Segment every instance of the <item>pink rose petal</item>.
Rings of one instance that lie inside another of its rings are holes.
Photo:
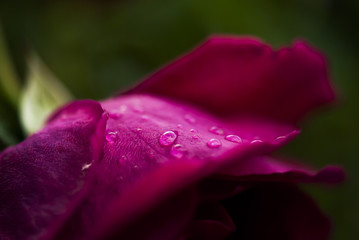
[[[66,212],[70,204],[85,182],[87,169],[83,168],[98,160],[103,143],[103,135],[106,119],[101,107],[97,102],[88,100],[75,102],[63,108],[58,114],[54,115],[46,127],[39,132],[31,136],[23,142],[4,151],[0,156],[0,239],[36,239],[60,216]]]
[[[221,116],[246,115],[255,115],[295,123],[310,111],[334,99],[333,91],[329,84],[324,56],[304,42],[297,42],[291,47],[274,51],[267,45],[255,39],[236,37],[212,37],[196,49],[164,67],[127,93],[150,93],[194,104]]]

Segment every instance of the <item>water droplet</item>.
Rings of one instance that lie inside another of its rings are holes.
[[[142,129],[141,128],[137,128],[136,131],[138,133],[142,131]]]
[[[214,133],[212,134],[220,135],[224,134],[224,133],[223,129],[220,128],[216,126],[212,126],[209,130],[209,132]]]
[[[256,140],[253,140],[249,143],[253,144],[258,143],[263,143],[263,141],[258,139],[254,139]]]
[[[109,142],[114,142],[116,140],[117,136],[117,132],[108,132],[105,137],[106,141]]]
[[[195,123],[196,121],[196,119],[190,115],[186,114],[184,117],[185,120],[190,123]]]
[[[182,124],[178,124],[177,126],[178,128],[182,128],[184,126]]]
[[[92,164],[92,161],[91,163],[83,165],[82,169],[81,170],[83,171],[88,169]]]
[[[190,132],[194,133],[198,131],[195,129],[190,129]]]
[[[138,165],[134,165],[133,167],[134,169],[138,169],[140,167]]]
[[[235,143],[242,143],[242,140],[239,136],[235,135],[228,135],[224,138],[227,140]]]
[[[170,151],[170,155],[175,158],[180,159],[183,157],[185,150],[184,152],[184,148],[181,144],[177,144],[173,146]]]
[[[197,135],[193,135],[192,138],[195,139],[199,139],[199,136]]]
[[[171,131],[167,131],[161,135],[159,139],[159,143],[163,146],[168,146],[172,144],[173,144],[177,137],[177,134],[175,132]]]
[[[276,141],[280,141],[285,139],[287,137],[285,136],[279,136],[274,139]]]
[[[217,139],[213,139],[215,138],[211,139],[207,142],[207,146],[211,148],[217,148],[221,146],[223,144]]]

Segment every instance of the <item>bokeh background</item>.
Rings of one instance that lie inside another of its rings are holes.
[[[347,170],[348,176],[346,183],[334,188],[330,188],[323,186],[305,187],[319,203],[322,209],[332,217],[335,226],[332,239],[338,240],[359,239],[359,126],[359,43],[359,0],[274,0],[270,1],[250,0],[182,0],[174,1],[156,0],[96,1],[24,1],[0,0],[0,22],[9,53],[14,64],[15,70],[22,85],[27,73],[26,60],[30,50],[35,50],[44,62],[76,98],[101,99],[129,86],[170,60],[188,50],[213,33],[252,35],[259,37],[273,46],[289,45],[295,39],[300,38],[305,39],[324,52],[329,58],[331,75],[339,93],[339,101],[334,107],[313,115],[312,119],[302,124],[303,132],[298,138],[284,149],[282,154],[290,155],[319,167],[329,164],[340,164]],[[0,149],[22,140],[24,136],[16,107],[9,102],[4,93],[0,92]]]

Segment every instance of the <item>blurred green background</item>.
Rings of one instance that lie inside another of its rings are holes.
[[[319,187],[306,187],[319,203],[322,209],[332,217],[335,226],[332,240],[359,239],[359,163],[359,127],[359,83],[358,78],[359,54],[359,1],[351,0],[275,0],[271,1],[249,0],[245,1],[233,0],[189,0],[167,1],[162,0],[92,1],[24,1],[0,0],[0,21],[17,74],[22,82],[26,75],[26,57],[33,48],[48,66],[76,98],[101,99],[129,86],[165,63],[193,47],[209,35],[215,33],[224,33],[254,35],[275,46],[288,45],[296,38],[303,38],[327,54],[331,68],[331,75],[338,90],[340,100],[334,108],[316,114],[311,120],[303,124],[303,131],[299,138],[284,149],[283,153],[305,160],[317,167],[329,164],[339,164],[346,168],[348,175],[347,182],[335,188]],[[4,94],[0,92],[0,149],[23,139],[17,111],[6,99]]]

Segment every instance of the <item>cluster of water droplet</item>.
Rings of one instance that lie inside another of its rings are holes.
[[[174,130],[168,130],[161,134],[158,140],[159,144],[164,147],[170,147],[169,154],[173,157],[179,159],[183,157],[186,151],[183,145],[176,143],[178,136],[178,132]],[[218,137],[211,138],[207,141],[206,146],[212,149],[220,148],[222,145],[222,141],[220,138],[229,142],[240,144],[244,142],[240,136],[232,134],[225,135],[225,131],[221,128],[217,126],[213,125],[207,130],[211,133],[218,136]],[[112,143],[116,141],[117,137],[117,131],[109,131],[106,135],[106,140],[108,143]],[[192,116],[188,114],[184,114],[184,120],[191,125],[196,124],[197,120]],[[192,134],[193,132],[192,139],[197,140],[201,139],[198,129],[192,128],[189,130]],[[114,114],[117,116],[123,114],[127,111],[127,106],[121,105]],[[143,107],[138,106],[132,107],[133,112],[140,113],[144,113]],[[245,141],[251,143],[264,143],[260,138],[255,138],[250,141]],[[148,121],[149,117],[146,115],[141,114],[141,121]],[[177,127],[179,131],[183,131],[184,125],[179,123]],[[280,141],[286,138],[286,136],[280,136],[275,139],[275,141]],[[134,130],[136,133],[140,133],[142,131],[141,127]],[[119,161],[120,162],[126,161],[126,157],[122,156]],[[150,153],[150,159],[154,159],[154,153]]]
[[[160,136],[159,141],[160,145],[167,147],[172,145],[170,152],[170,155],[175,158],[179,159],[183,157],[184,153],[184,148],[181,144],[177,144],[173,145],[176,140],[177,138],[177,133],[173,131],[166,131]]]

